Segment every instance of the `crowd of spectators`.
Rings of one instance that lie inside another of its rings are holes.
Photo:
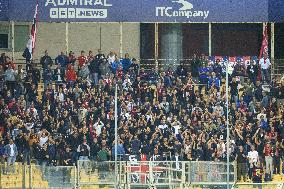
[[[189,63],[190,69],[183,63],[175,69],[170,68],[161,70],[157,73],[153,71],[148,72],[142,68],[135,58],[131,59],[128,53],[121,59],[112,51],[106,57],[100,49],[95,56],[91,50],[87,56],[83,50],[77,58],[72,51],[67,55],[63,52],[55,58],[50,57],[47,50],[40,60],[40,64],[27,63],[25,70],[21,65],[17,66],[3,53],[0,58],[0,159],[2,163],[7,159],[8,165],[18,161],[29,164],[32,158],[39,164],[52,165],[73,165],[78,159],[83,160],[90,159],[100,161],[112,160],[114,156],[114,131],[115,119],[114,115],[115,85],[118,84],[118,155],[122,156],[126,154],[137,155],[145,154],[155,160],[161,160],[165,157],[169,160],[200,161],[226,161],[227,155],[230,154],[230,161],[238,161],[238,179],[252,177],[254,168],[258,162],[265,163],[267,176],[267,180],[271,179],[272,174],[280,174],[280,163],[284,156],[283,102],[284,94],[284,80],[269,79],[268,72],[270,62],[266,55],[259,63],[251,60],[248,65],[240,61],[230,65],[229,84],[229,122],[230,134],[229,153],[226,147],[226,116],[227,112],[226,99],[225,64],[218,59],[214,62],[208,60],[207,56],[194,56]],[[38,89],[42,79],[44,83],[44,89],[41,94]],[[259,72],[263,72],[264,80],[258,80]],[[269,87],[263,87],[264,82]]]

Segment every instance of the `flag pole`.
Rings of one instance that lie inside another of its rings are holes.
[[[118,169],[117,165],[118,167],[117,160],[117,149],[118,141],[117,122],[117,91],[118,93],[117,88],[117,84],[115,84],[115,189],[119,188],[118,187]]]
[[[11,21],[12,36],[12,42],[11,40],[12,45],[11,43],[12,49],[12,60],[15,64],[15,22],[13,21]]]
[[[37,32],[38,25],[38,21],[39,9],[38,11],[39,7],[39,0],[36,0],[36,16],[35,21],[36,19],[35,24],[35,33],[36,31]],[[34,58],[35,45],[36,43],[36,33],[35,34],[34,44],[34,48],[32,48],[32,62]]]
[[[271,69],[270,67],[271,71],[271,81],[273,76],[274,76],[274,72],[275,64],[274,65],[275,59],[275,23],[273,23],[275,22],[271,23],[271,51],[270,49],[271,55]]]
[[[226,65],[226,124],[227,136],[226,141],[227,139],[227,146],[226,144],[227,150],[227,189],[231,188],[230,187],[229,183],[230,181],[230,174],[229,167],[230,159],[229,161],[230,154],[229,152],[230,146],[229,142],[230,138],[229,121],[229,109],[228,104],[229,106],[228,89],[229,86],[228,81],[229,81],[228,76],[228,67],[229,61]]]
[[[209,41],[208,46],[209,44],[208,49],[208,55],[211,56],[212,52],[212,24],[210,21],[209,26]]]

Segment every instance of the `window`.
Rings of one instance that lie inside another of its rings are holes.
[[[8,34],[0,34],[0,50],[2,48],[3,49],[7,49],[8,47]]]
[[[29,26],[27,25],[15,25],[15,51],[17,52],[21,52],[25,50],[29,37]]]
[[[262,24],[254,24],[248,23],[250,24],[238,24],[240,23],[228,24],[219,23],[217,24],[212,24],[212,55],[223,56],[257,56],[261,47],[262,39]],[[268,36],[270,29],[269,31],[270,24],[268,27]],[[269,38],[270,40],[270,35]]]

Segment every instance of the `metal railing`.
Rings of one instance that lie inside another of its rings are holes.
[[[282,78],[284,74],[284,59],[278,59],[274,61],[273,70],[272,75],[278,78]]]
[[[0,179],[0,189],[15,189],[19,188],[40,189],[54,188],[55,189],[77,189],[104,187],[105,188],[132,188],[143,187],[149,188],[156,187],[177,188],[181,189],[195,187],[226,188],[227,184],[227,164],[222,162],[186,161],[134,161],[117,161],[118,174],[115,175],[115,161],[78,161],[76,166],[45,166],[45,164],[39,165],[23,165],[17,162],[14,167],[5,167],[1,164]],[[229,168],[230,177],[229,184],[231,188],[247,188],[258,187],[273,189],[284,189],[284,182],[252,183],[240,183],[236,182],[236,167],[235,162],[231,162]]]
[[[190,162],[182,161],[178,162],[174,161],[130,161],[124,162],[122,161],[118,162],[118,173],[117,177],[118,183],[115,183],[114,166],[116,162],[102,162],[82,161],[78,161],[78,187],[100,185],[112,187],[117,186],[124,188],[158,186],[164,186],[179,187],[183,188],[190,185],[226,185],[227,164],[220,162]],[[230,163],[230,186],[234,183],[236,178],[235,167],[233,163]]]
[[[17,162],[14,166],[10,166],[9,170],[3,165],[1,165],[0,182],[0,188],[3,189],[8,188],[6,189],[27,188],[32,189],[34,188],[39,189],[56,188],[69,189],[77,187],[77,175],[75,166],[45,166],[44,164],[40,165],[23,165]]]
[[[193,59],[141,59],[136,61],[140,62],[140,67],[144,69],[146,71],[166,71],[169,67],[173,68],[173,69],[182,64],[188,69],[190,70],[191,66],[190,61]],[[282,77],[284,74],[284,59],[274,59],[276,60],[272,60],[273,64],[270,71],[271,71],[271,77]],[[26,64],[24,59],[18,59],[14,61],[16,65],[22,65],[22,66],[24,70]],[[37,58],[35,61],[34,59],[34,63],[40,66],[39,61]],[[55,69],[55,65],[51,68]],[[42,71],[40,67],[41,72],[42,74]],[[77,68],[76,65],[75,68]]]

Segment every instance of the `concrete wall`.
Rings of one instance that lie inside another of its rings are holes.
[[[79,55],[81,50],[87,52],[90,50],[97,52],[97,49],[101,47],[102,51],[107,55],[110,51],[114,51],[120,56],[120,23],[69,23],[68,29],[69,28],[68,42],[69,52],[70,50],[74,51],[76,55]],[[66,23],[38,23],[38,29],[36,47],[34,59],[39,59],[43,55],[45,50],[49,51],[50,56],[55,57],[62,51],[67,51],[66,38]],[[131,57],[140,58],[140,23],[123,23],[122,26],[123,35],[122,36],[122,55],[129,53]],[[22,54],[24,52],[15,52],[15,59],[23,59]],[[0,49],[0,53],[5,51],[8,55],[8,56],[12,57],[12,54],[11,50]],[[20,23],[23,24],[31,25],[31,23]],[[0,23],[0,30],[2,25],[5,23]],[[100,27],[101,29],[101,39],[100,36]],[[15,23],[16,25],[19,23]]]

